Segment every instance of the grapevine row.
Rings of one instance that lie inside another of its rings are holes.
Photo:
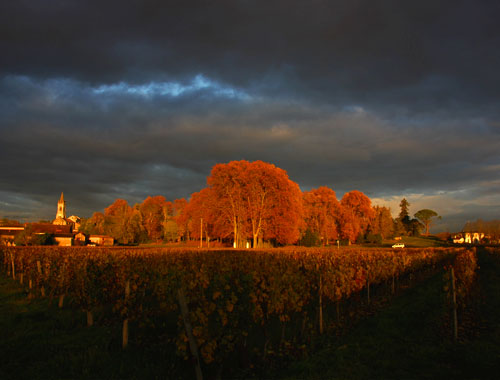
[[[371,285],[392,281],[396,278],[431,267],[437,268],[446,260],[466,251],[460,248],[400,250],[377,249],[373,250],[287,249],[241,251],[227,250],[150,249],[36,247],[2,247],[0,252],[4,268],[27,287],[32,294],[59,298],[61,307],[64,299],[70,299],[72,304],[87,313],[89,326],[93,323],[93,311],[105,306],[112,306],[115,318],[122,321],[137,320],[154,323],[175,314],[178,321],[176,341],[179,351],[187,358],[189,335],[192,335],[205,363],[213,362],[246,343],[249,335],[259,331],[266,333],[275,320],[285,326],[294,319],[302,318],[304,329],[323,332],[323,312],[327,305],[340,302],[363,290],[369,291]],[[185,297],[188,315],[184,315],[178,306]],[[191,331],[185,328],[188,321]]]

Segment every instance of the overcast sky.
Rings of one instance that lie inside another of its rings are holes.
[[[0,216],[25,221],[54,218],[60,193],[64,190],[68,213],[88,218],[121,197],[133,205],[151,195],[163,195],[169,200],[186,197],[204,187],[213,164],[237,160],[264,160],[284,169],[303,191],[325,185],[335,190],[339,200],[346,191],[361,190],[376,204],[390,206],[396,216],[401,198],[408,198],[412,214],[422,208],[432,208],[444,217],[432,231],[460,231],[467,220],[500,218],[500,1],[380,1],[366,0],[332,1],[235,1],[143,1],[49,1],[0,1]]]

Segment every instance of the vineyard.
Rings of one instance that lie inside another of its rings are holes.
[[[457,314],[466,307],[474,281],[477,267],[475,250],[459,248],[439,248],[396,250],[384,249],[276,249],[265,251],[103,248],[3,247],[0,252],[5,272],[25,287],[28,297],[44,297],[57,300],[59,307],[76,309],[85,313],[88,327],[100,323],[121,328],[123,350],[131,344],[141,345],[141,331],[153,330],[158,338],[175,347],[179,357],[193,362],[198,379],[204,370],[218,367],[236,359],[249,366],[272,357],[282,356],[298,358],[310,355],[315,338],[335,330],[372,301],[375,292],[386,292],[389,297],[402,289],[423,273],[444,273],[444,288],[457,337]]]

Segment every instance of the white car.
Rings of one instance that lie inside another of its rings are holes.
[[[405,247],[404,243],[397,243],[393,245],[392,244],[392,248],[403,248]]]

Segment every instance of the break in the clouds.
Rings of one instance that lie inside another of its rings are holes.
[[[86,217],[110,204],[115,198],[123,198],[133,204],[150,195],[164,194],[168,199],[186,197],[202,188],[213,164],[241,159],[269,161],[284,169],[305,190],[323,185],[331,186],[339,196],[355,188],[368,194],[376,203],[390,205],[394,214],[403,195],[410,200],[412,214],[422,208],[433,208],[444,217],[436,229],[459,230],[467,220],[498,218],[500,165],[500,71],[500,26],[500,7],[496,1],[403,2],[397,1],[227,1],[217,2],[195,1],[170,2],[60,1],[33,2],[25,0],[0,4],[0,216],[24,220],[51,219],[60,192],[64,190],[70,212]]]

